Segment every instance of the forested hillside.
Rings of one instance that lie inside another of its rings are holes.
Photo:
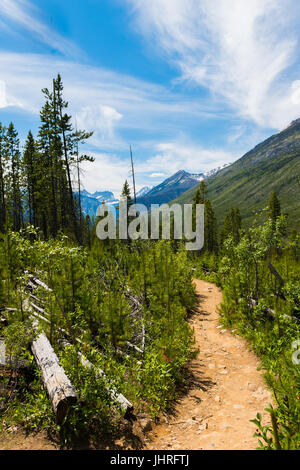
[[[249,225],[254,219],[254,214],[266,207],[266,201],[274,190],[280,198],[283,212],[289,213],[289,225],[293,225],[300,221],[300,119],[291,124],[288,128],[264,141],[231,165],[220,171],[215,175],[207,179],[208,196],[213,204],[216,214],[220,223],[224,221],[226,213],[231,206],[238,205],[245,224]],[[191,188],[173,202],[186,203],[191,202],[195,193],[196,188]]]

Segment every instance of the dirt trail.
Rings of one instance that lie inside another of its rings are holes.
[[[222,300],[222,293],[215,285],[201,280],[194,280],[199,300],[197,311],[190,322],[195,331],[196,346],[200,348],[199,356],[191,363],[192,380],[188,393],[180,399],[175,409],[175,415],[171,418],[163,418],[164,423],[156,426],[146,439],[146,449],[153,449],[195,450],[206,449],[242,450],[255,449],[258,444],[257,439],[252,437],[256,427],[249,420],[255,418],[258,411],[262,413],[265,422],[269,420],[264,410],[271,400],[271,394],[264,384],[261,373],[257,371],[259,361],[255,354],[249,350],[249,346],[244,339],[219,326],[219,316],[216,309]]]

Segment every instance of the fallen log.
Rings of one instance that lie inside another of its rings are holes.
[[[123,395],[118,393],[114,388],[111,388],[111,393],[112,399],[120,405],[122,410],[125,412],[125,418],[132,414],[133,406]],[[82,353],[78,352],[82,365],[90,369],[95,366],[83,356]],[[41,320],[49,324],[50,323],[49,319],[35,312],[32,312],[32,315]],[[105,379],[106,377],[104,373],[101,369],[97,369],[97,375]],[[65,340],[61,343],[66,346],[71,346],[71,344]],[[81,340],[75,338],[76,341],[82,344]],[[66,334],[66,331],[60,328],[61,332]],[[30,305],[35,309],[37,307],[33,304]],[[40,307],[38,310],[41,311]]]
[[[128,359],[131,359],[131,356],[128,354],[127,354],[120,349],[121,348],[115,347],[114,349],[115,353],[122,357],[124,357]],[[142,365],[142,361],[136,360],[136,362],[138,365]]]
[[[137,346],[128,341],[127,340],[126,345],[129,347],[136,350],[138,353],[143,354],[143,350]]]
[[[37,287],[35,286],[41,287],[45,290],[50,292],[53,290],[47,286],[44,282],[39,280],[39,279],[35,277],[27,271],[25,271],[25,274],[29,274],[29,278],[30,278],[29,282],[29,286],[30,284],[32,288],[34,285],[35,289]],[[32,287],[32,282],[33,284],[33,286]]]
[[[50,343],[44,333],[40,333],[32,343],[31,348],[33,354],[35,358],[36,362],[42,373],[42,378],[45,388],[46,388],[58,423],[61,424],[66,416],[69,407],[77,401],[77,397],[76,392],[70,381],[66,375],[63,368],[60,364],[58,359]],[[36,330],[38,325],[35,321],[33,325]]]
[[[266,307],[265,306],[264,311],[268,319],[275,320],[276,316],[276,314],[274,310],[268,307]],[[283,317],[289,319],[293,321],[299,321],[297,317],[285,314],[283,314]],[[255,306],[259,305],[257,301],[253,299],[250,299],[249,302],[249,306]]]
[[[275,311],[267,307],[265,307],[264,310],[266,317],[272,320],[274,320],[276,318]],[[257,306],[258,304],[258,302],[254,299],[251,298],[249,301],[249,305],[252,306]]]
[[[51,322],[47,317],[43,316],[48,314],[42,309],[31,302],[30,305],[35,311],[31,311],[32,316],[36,317],[36,318],[45,322],[48,324],[51,324]],[[59,327],[57,327],[57,330],[67,337],[70,338],[70,334],[63,328]],[[83,343],[79,338],[75,337],[75,341],[82,345],[83,345]]]
[[[0,366],[7,368],[18,369],[24,369],[28,368],[29,364],[30,364],[28,360],[20,359],[7,354],[7,348],[6,350],[5,340],[0,338]]]
[[[39,323],[35,319],[32,324],[34,330],[37,332],[37,336],[31,344],[31,349],[37,364],[41,370],[43,383],[48,393],[57,422],[61,424],[66,416],[69,409],[72,404],[76,403],[77,399],[77,395],[75,390],[68,377],[67,377],[63,368],[60,364],[59,360],[48,339],[43,332],[38,332]],[[27,298],[23,303],[24,309],[29,311],[32,316],[38,317],[47,322],[48,320],[32,311],[33,306]]]
[[[283,279],[272,264],[269,261],[268,263],[268,267],[272,273],[277,279],[282,286],[286,285],[285,284],[285,281]]]
[[[122,410],[125,413],[124,418],[128,418],[133,415],[132,414],[134,408],[133,406],[122,394],[118,393],[114,387],[110,386],[109,391],[112,399],[117,403],[118,403]],[[107,383],[107,379],[104,372],[99,368],[96,369],[94,365],[87,359],[84,357],[82,353],[78,352],[78,353],[81,363],[85,368],[92,369],[94,368],[96,371],[96,376],[101,378],[104,379]]]

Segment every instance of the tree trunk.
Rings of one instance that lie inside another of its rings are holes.
[[[52,404],[53,409],[58,423],[61,423],[65,417],[70,406],[77,401],[77,397],[76,392],[70,381],[66,375],[52,347],[45,334],[41,333],[33,342],[31,348],[37,363],[42,372],[42,378]]]
[[[133,410],[133,406],[123,395],[118,393],[114,388],[110,387],[110,390],[111,398],[120,405],[121,409],[125,412],[125,417],[129,417]],[[91,369],[95,367],[92,363],[88,360],[79,352],[78,354],[80,358],[81,364],[86,368]],[[97,372],[97,376],[106,379],[106,377],[104,373],[101,369],[97,368],[96,371]]]

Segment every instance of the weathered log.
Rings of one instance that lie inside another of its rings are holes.
[[[276,314],[274,310],[266,306],[264,310],[266,315],[269,319],[273,320],[276,318]],[[283,317],[293,321],[298,321],[298,318],[294,316],[289,316],[291,315],[284,314]],[[249,301],[249,306],[257,306],[258,304],[257,300],[251,299]]]
[[[6,351],[4,339],[1,339],[0,337],[0,364],[1,366],[5,366],[7,364],[6,357]]]
[[[30,276],[30,281],[34,283],[36,286],[41,287],[45,290],[50,292],[53,290],[43,282],[31,275]]]
[[[29,365],[29,361],[27,360],[17,358],[10,355],[7,355],[7,351],[4,339],[0,339],[0,366],[9,367],[9,368],[18,369],[26,369]]]
[[[109,390],[112,399],[117,403],[118,403],[125,414],[125,418],[127,418],[131,415],[132,415],[133,410],[133,406],[122,394],[118,393],[114,387],[110,385]],[[84,357],[82,353],[78,352],[79,357],[82,365],[86,368],[91,369],[95,368],[95,367],[89,360]],[[98,369],[97,367],[96,372],[97,377],[100,377],[106,381],[107,384],[107,379],[104,372],[99,368]]]
[[[128,341],[127,340],[126,345],[129,347],[133,349],[134,349],[141,354],[143,354],[143,350],[141,349],[137,346]]]
[[[30,302],[30,306],[37,311],[42,314],[46,314],[45,310],[38,306],[32,302]]]
[[[44,301],[35,296],[34,294],[30,293],[29,294],[30,298],[34,300],[34,301],[38,303],[43,304]]]
[[[275,311],[267,307],[265,307],[264,312],[267,318],[271,319],[269,320],[274,320],[276,318]],[[258,302],[254,299],[251,298],[249,301],[249,305],[252,306],[257,306],[258,304]]]
[[[282,286],[286,285],[285,284],[285,281],[283,279],[279,274],[273,265],[269,262],[268,263],[268,267],[272,273],[277,279]]]
[[[114,349],[115,353],[119,355],[128,359],[129,359],[133,358],[128,354],[127,354],[124,352],[118,347],[114,347]],[[142,361],[136,360],[136,362],[138,365],[142,365]]]
[[[32,302],[30,302],[30,306],[31,310],[33,316],[40,319],[49,324],[51,324],[51,323],[48,317],[48,313],[43,309],[39,307]],[[71,335],[63,328],[59,327],[56,327],[57,330],[61,332],[65,336],[70,338]],[[83,343],[79,338],[75,337],[75,341],[82,345],[83,345]],[[33,311],[34,309],[35,311],[35,312]]]
[[[82,353],[78,351],[78,355],[81,363],[84,368],[90,369],[94,369],[96,372],[96,376],[102,378],[106,383],[108,388],[107,388],[113,401],[119,404],[121,408],[124,413],[124,417],[127,418],[131,416],[134,408],[132,404],[122,394],[118,393],[114,386],[110,384],[103,370],[93,365]],[[62,343],[65,346],[72,346],[69,342],[64,340]]]
[[[63,368],[60,364],[58,359],[52,347],[45,334],[40,333],[36,339],[32,342],[31,349],[38,366],[41,370],[42,374],[42,378],[44,385],[47,390],[58,423],[62,423],[70,406],[77,402],[77,397],[76,392],[70,381],[66,375]],[[33,326],[37,329],[37,322],[35,322]]]
[[[112,399],[121,405],[121,409],[125,412],[125,418],[132,414],[133,406],[122,394],[118,394],[114,388],[110,388]],[[92,363],[83,357],[82,353],[78,352],[82,365],[90,369],[94,367]],[[49,319],[36,312],[32,312],[32,315],[41,320],[49,324],[50,323]],[[105,379],[106,377],[104,373],[101,369],[97,369],[97,375]],[[71,344],[65,340],[61,342],[66,346],[71,346]],[[77,338],[74,339],[79,343],[82,344],[82,341]],[[66,334],[66,331],[60,328],[59,329],[62,333]],[[31,303],[31,307],[35,308],[37,307]],[[42,309],[38,308],[39,312]]]

